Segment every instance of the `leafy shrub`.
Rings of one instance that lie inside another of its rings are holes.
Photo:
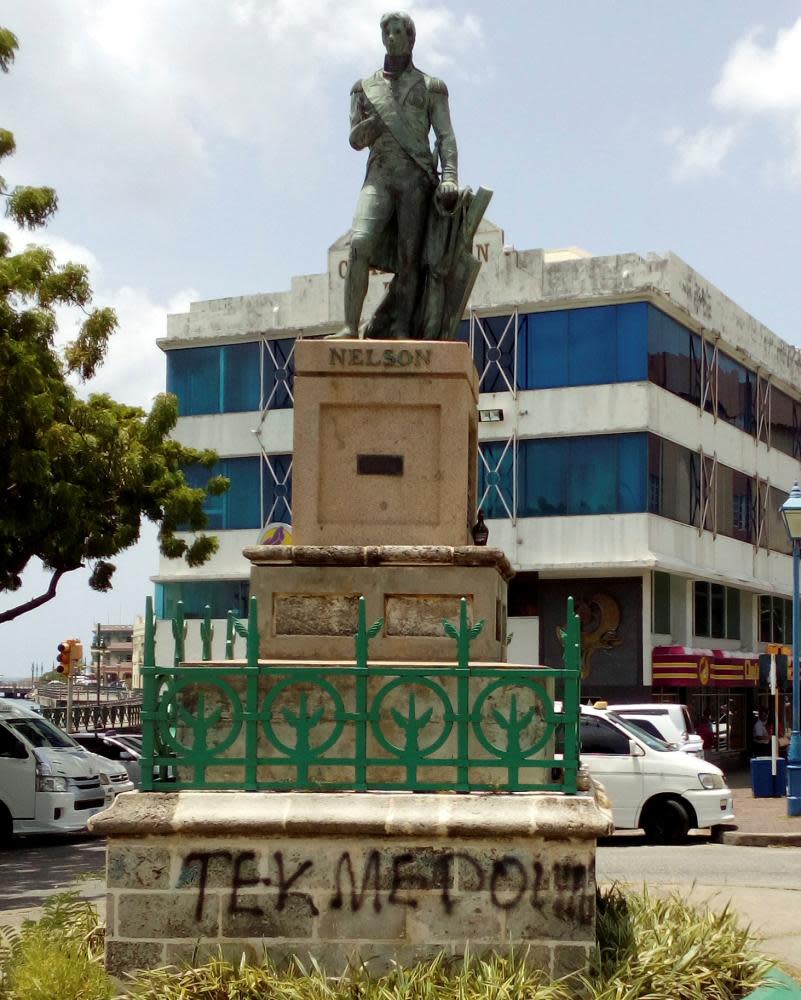
[[[78,898],[75,891],[55,895],[47,901],[42,918],[38,922],[25,921],[20,929],[0,928],[0,997],[6,1000],[108,1000],[114,993],[111,981],[102,966],[104,932],[98,921],[96,912],[89,902]]]

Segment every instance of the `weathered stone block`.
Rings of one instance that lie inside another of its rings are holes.
[[[169,887],[170,877],[170,854],[162,847],[143,846],[135,840],[124,843],[110,844],[107,853],[107,884],[109,888],[117,887],[151,889],[164,889]]]
[[[145,970],[159,967],[164,964],[164,944],[158,941],[125,941],[111,940],[106,942],[106,958],[105,963],[107,971],[113,975],[121,975],[126,972],[139,969]]]
[[[592,943],[581,945],[575,945],[559,944],[554,947],[553,960],[551,973],[554,978],[559,978],[573,973],[580,972],[586,968],[591,953]]]
[[[217,938],[219,930],[220,898],[217,892],[194,893],[141,892],[129,893],[123,892],[118,895],[117,908],[117,931],[121,938],[147,939],[186,938],[192,940],[205,937]]]
[[[226,938],[307,938],[312,936],[315,917],[319,911],[311,896],[307,894],[282,899],[277,893],[264,893],[240,892],[223,906],[222,925],[222,936]]]

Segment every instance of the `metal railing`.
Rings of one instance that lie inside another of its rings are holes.
[[[154,665],[154,619],[149,599],[145,619],[142,787],[144,791],[195,789],[288,790],[529,791],[551,790],[576,793],[580,685],[580,624],[569,598],[564,643],[564,669],[470,663],[470,645],[484,623],[468,624],[467,600],[461,600],[459,624],[443,621],[444,632],[456,642],[454,665],[369,662],[369,641],[384,624],[381,619],[367,627],[364,598],[360,599],[354,663],[274,664],[258,660],[257,598],[251,598],[248,622],[236,622],[236,632],[247,640],[247,660],[164,667]],[[186,628],[180,609],[173,625],[177,661],[182,654]]]
[[[127,703],[81,704],[72,704],[71,718],[67,720],[67,707],[41,707],[41,714],[55,725],[69,732],[92,732],[97,730],[138,728],[141,723],[141,703]]]

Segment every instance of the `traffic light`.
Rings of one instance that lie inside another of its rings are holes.
[[[63,674],[66,678],[70,676],[72,665],[71,651],[73,643],[73,639],[68,639],[58,645],[57,667],[56,668],[57,672]]]
[[[75,638],[70,641],[69,653],[70,661],[71,673],[76,673],[81,665],[83,660],[83,647],[81,642]]]

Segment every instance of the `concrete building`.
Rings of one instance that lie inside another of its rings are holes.
[[[133,679],[133,627],[129,625],[102,625],[98,623],[95,633],[93,657],[96,669],[99,663],[101,684],[105,685],[122,681],[131,688]]]
[[[567,594],[576,597],[583,622],[587,697],[682,700],[715,723],[720,752],[740,753],[749,747],[751,715],[760,697],[758,654],[790,641],[791,558],[778,510],[798,474],[801,451],[801,355],[674,255],[594,257],[578,249],[518,251],[505,243],[503,231],[485,220],[473,248],[483,265],[460,333],[471,345],[481,381],[479,497],[490,531],[490,544],[502,547],[518,572],[510,587],[509,660],[556,664]],[[220,539],[219,553],[199,570],[162,558],[156,582],[156,615],[167,618],[181,599],[188,619],[201,617],[206,604],[217,621],[214,655],[221,654],[226,610],[247,611],[249,565],[241,550],[269,534],[279,541],[291,532],[293,348],[296,338],[325,336],[342,325],[342,291],[348,253],[347,235],[329,249],[327,272],[294,278],[288,291],[192,304],[188,313],[169,317],[166,339],[167,388],[179,398],[178,438],[188,446],[216,448],[232,490],[208,502],[210,528]],[[171,634],[167,622],[157,630],[159,662],[171,662]],[[375,307],[386,277],[373,275],[365,312]],[[190,623],[186,654],[199,657],[199,630]]]

